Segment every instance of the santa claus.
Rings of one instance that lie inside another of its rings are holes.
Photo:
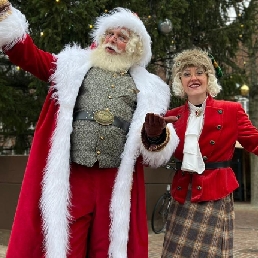
[[[0,2],[0,47],[12,62],[40,79],[50,83],[50,88],[37,124],[19,199],[7,253],[7,258],[29,257],[34,258],[45,257],[52,258],[79,257],[148,258],[148,240],[145,205],[145,194],[143,172],[143,163],[155,168],[167,162],[176,148],[178,140],[172,125],[162,126],[157,136],[148,138],[155,148],[145,149],[141,139],[141,131],[146,113],[165,114],[170,100],[170,88],[158,77],[148,72],[145,68],[151,57],[151,40],[142,21],[130,10],[118,8],[97,18],[92,35],[94,46],[83,50],[77,45],[65,47],[63,51],[57,55],[46,52],[37,48],[28,34],[28,23],[24,15],[5,0]]]

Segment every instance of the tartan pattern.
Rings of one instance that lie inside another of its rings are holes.
[[[233,258],[233,231],[234,225],[233,194],[229,195],[217,201],[212,201],[196,203],[192,203],[189,201],[190,197],[190,188],[189,191],[188,198],[184,204],[179,204],[177,201],[173,200],[171,204],[163,246],[162,258]]]

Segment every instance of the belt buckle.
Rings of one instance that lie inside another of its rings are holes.
[[[99,110],[94,113],[94,118],[96,122],[102,125],[109,125],[113,123],[114,121],[114,115],[108,110]]]

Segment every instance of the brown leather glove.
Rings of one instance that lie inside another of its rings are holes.
[[[159,136],[162,134],[163,130],[166,126],[166,122],[164,118],[164,117],[161,116],[156,114],[151,113],[147,113],[145,119],[144,128],[147,135],[147,137],[154,138]]]
[[[164,117],[164,119],[168,125],[168,123],[173,123],[177,121],[178,119],[178,117],[176,116],[167,116],[169,117]]]
[[[167,123],[172,123],[178,120],[177,116],[163,117],[162,116],[155,114],[151,113],[147,113],[145,118],[145,122],[143,125],[141,134],[142,138],[142,142],[146,149],[150,151],[159,151],[166,146],[166,145],[169,140],[169,132],[165,129]]]

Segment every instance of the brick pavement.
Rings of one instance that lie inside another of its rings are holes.
[[[235,209],[236,217],[235,224],[234,247],[234,258],[258,258],[258,207],[253,207],[249,204],[235,203]],[[149,258],[159,258],[161,253],[164,233],[159,234],[155,234],[150,231],[149,234]],[[0,230],[0,258],[5,258],[6,246],[8,241],[9,235],[9,230]]]

